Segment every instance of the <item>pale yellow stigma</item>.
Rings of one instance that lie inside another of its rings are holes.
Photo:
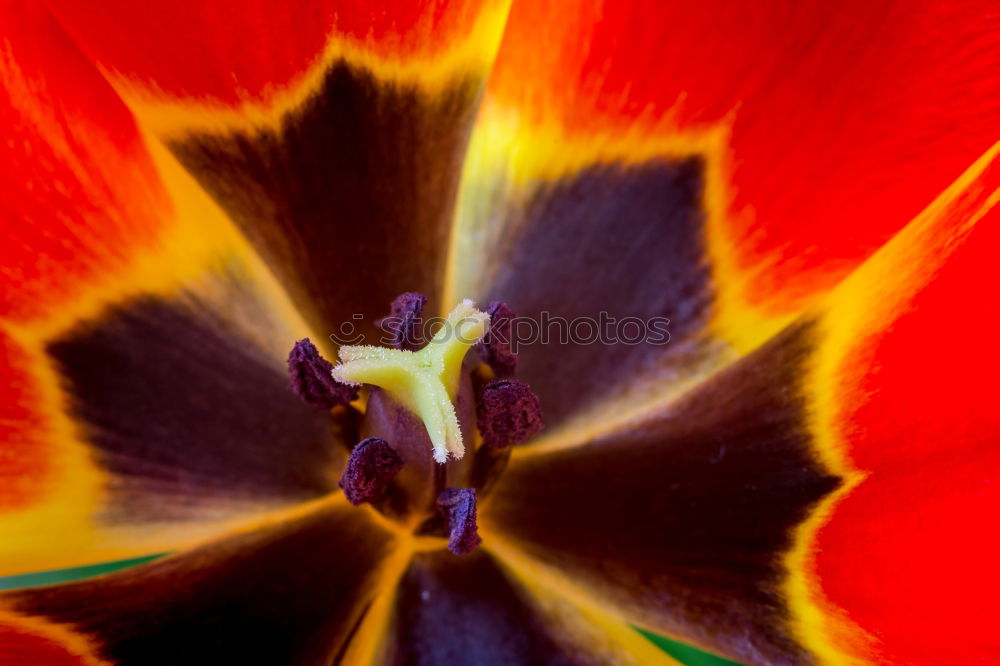
[[[488,331],[489,315],[476,309],[471,300],[463,300],[448,316],[445,322],[426,346],[417,352],[372,346],[344,346],[339,349],[339,364],[333,368],[332,375],[339,382],[350,384],[369,384],[382,388],[394,399],[422,419],[432,443],[434,459],[440,463],[446,462],[449,451],[456,459],[464,456],[464,445],[453,401],[457,393],[462,363],[469,348],[480,340]]]

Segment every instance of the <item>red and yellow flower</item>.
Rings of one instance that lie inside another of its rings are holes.
[[[1000,14],[991,2],[576,2],[476,0],[102,3],[53,2],[5,2],[0,9],[0,208],[4,233],[0,249],[0,575],[16,574],[170,551],[170,557],[97,579],[0,595],[0,661],[25,664],[364,663],[669,663],[631,624],[749,663],[994,663],[1000,654],[995,614],[1000,413],[993,405],[1000,358],[994,339],[1000,313],[993,291],[1000,191]],[[402,292],[421,292],[438,313],[464,299],[505,301],[521,315],[669,317],[668,346],[532,345],[519,356],[518,376],[537,393],[548,428],[512,453],[507,468],[477,507],[482,546],[461,557],[366,505],[354,508],[336,487],[358,433],[334,411],[310,408],[288,390],[284,362],[295,339],[324,340],[356,315],[371,323]]]

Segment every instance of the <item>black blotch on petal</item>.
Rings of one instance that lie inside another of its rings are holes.
[[[394,620],[394,634],[388,642],[388,654],[380,663],[384,666],[439,666],[444,664],[486,666],[597,666],[599,662],[581,650],[565,650],[555,634],[562,628],[550,626],[529,598],[482,549],[459,558],[442,551],[418,554],[400,583]]]
[[[68,394],[70,414],[82,424],[85,437],[95,450],[97,463],[112,473],[109,520],[182,518],[185,512],[214,501],[307,500],[333,491],[344,456],[337,422],[328,414],[306,406],[288,388],[288,380],[280,359],[271,358],[208,310],[195,310],[183,302],[147,297],[118,307],[48,344],[47,350]]]
[[[547,454],[521,458],[514,456],[483,506],[482,521],[529,555],[594,589],[650,629],[688,639],[743,662],[788,665],[810,663],[809,652],[795,640],[785,594],[785,555],[793,544],[795,530],[820,501],[841,484],[815,455],[801,382],[811,361],[814,333],[811,322],[799,322],[764,346],[641,422],[597,440]]]
[[[680,375],[712,356],[711,342],[701,336],[713,296],[705,248],[703,191],[705,166],[702,158],[659,159],[636,165],[601,164],[540,187],[508,213],[505,224],[491,244],[477,249],[490,255],[491,274],[480,277],[473,298],[503,300],[518,310],[509,336],[516,347],[519,378],[528,382],[540,399],[547,422],[551,428],[636,384],[646,374],[668,382],[673,368]]]
[[[5,607],[67,625],[93,639],[100,655],[117,666],[218,666],[222,665],[307,666],[330,663],[345,647],[379,588],[382,564],[399,545],[360,510],[341,503],[318,508],[309,514],[264,525],[146,565],[80,582],[9,592],[0,597]]]
[[[481,74],[456,74],[455,80],[432,94],[413,85],[382,81],[365,69],[342,61],[331,64],[315,94],[281,120],[280,127],[222,133],[198,132],[170,142],[168,147],[229,215],[272,268],[314,330],[337,334],[343,322],[362,324],[344,337],[363,336],[362,342],[373,345],[380,336],[374,324],[387,302],[408,289],[434,295],[441,292],[454,203],[464,152],[482,85]]]

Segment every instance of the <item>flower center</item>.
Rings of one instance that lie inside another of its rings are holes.
[[[421,534],[448,538],[448,549],[457,554],[467,553],[481,542],[476,529],[477,503],[488,493],[508,461],[511,446],[522,443],[539,432],[543,426],[538,400],[525,383],[508,378],[517,366],[506,335],[513,314],[505,304],[495,302],[483,313],[468,300],[459,303],[422,349],[417,331],[426,297],[408,292],[394,300],[390,315],[376,322],[390,337],[391,347],[345,346],[340,348],[338,365],[328,363],[308,340],[298,341],[289,357],[291,388],[307,403],[357,421],[361,441],[353,448],[339,484],[352,505],[368,503],[383,514],[401,522]],[[364,406],[362,414],[351,405],[360,390]],[[473,346],[482,362],[477,363],[467,354]]]
[[[453,310],[428,344],[420,351],[370,346],[342,346],[339,353],[341,363],[332,369],[332,377],[340,383],[356,386],[366,384],[381,387],[394,399],[422,419],[432,442],[434,458],[438,463],[445,463],[450,452],[457,460],[464,456],[464,444],[453,402],[458,390],[460,371],[467,351],[486,334],[490,316],[474,308],[471,301],[465,300]]]

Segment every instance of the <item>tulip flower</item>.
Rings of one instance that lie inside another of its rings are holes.
[[[269,0],[76,3],[11,0],[0,5],[0,375],[0,576],[143,558],[145,563],[94,578],[0,593],[0,663],[57,666],[240,664],[676,664],[645,636],[663,636],[745,664],[989,664],[1000,660],[997,620],[1000,488],[996,260],[1000,239],[1000,15],[994,2],[569,0]]]

